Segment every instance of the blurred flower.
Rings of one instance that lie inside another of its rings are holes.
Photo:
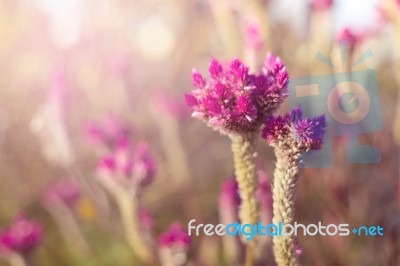
[[[162,265],[167,266],[176,266],[185,265],[187,261],[187,253],[189,249],[189,238],[186,231],[184,231],[179,223],[175,222],[169,228],[166,232],[162,233],[159,237],[158,243],[160,250],[160,254]]]
[[[333,0],[311,0],[311,2],[310,4],[313,9],[318,10],[325,10],[330,8],[333,4]]]
[[[232,60],[227,70],[224,70],[222,66],[217,60],[213,59],[210,62],[208,71],[211,78],[207,81],[195,70],[193,70],[192,77],[192,82],[195,88],[193,92],[185,95],[186,102],[193,111],[192,116],[203,120],[211,126],[223,133],[247,133],[257,131],[266,117],[276,110],[280,103],[286,98],[287,94],[288,74],[284,65],[279,58],[269,53],[266,58],[261,73],[257,74],[248,74],[248,67],[243,64],[237,59]]]
[[[262,134],[263,138],[265,138],[270,145],[281,149],[288,150],[298,151],[302,152],[310,150],[316,150],[320,148],[322,144],[326,123],[324,115],[313,118],[303,118],[301,109],[298,107],[292,109],[290,113],[284,116],[279,116],[275,118],[271,116],[266,120]]]
[[[343,43],[347,45],[352,46],[358,41],[359,37],[356,36],[353,31],[352,31],[348,28],[343,28],[336,38],[339,43]]]
[[[11,224],[0,232],[0,249],[7,254],[9,252],[15,252],[19,254],[24,256],[31,252],[39,243],[41,239],[42,235],[42,226],[39,222],[28,221],[23,214],[19,214],[21,215],[16,216]]]
[[[153,179],[155,172],[155,165],[153,160],[150,156],[148,152],[147,144],[141,143],[134,147],[130,146],[127,142],[121,141],[118,145],[114,153],[110,155],[103,156],[98,163],[96,171],[98,178],[104,181],[114,183],[124,188],[139,190],[149,184]]]
[[[248,49],[256,51],[260,50],[262,47],[263,43],[260,36],[259,28],[257,24],[253,22],[249,22],[251,23],[247,23],[245,29],[245,47]]]
[[[42,197],[43,203],[46,206],[50,206],[55,205],[59,203],[63,203],[70,207],[74,206],[79,198],[80,194],[79,188],[75,183],[68,179],[59,179],[51,183],[44,189]]]
[[[84,131],[87,141],[95,145],[101,145],[109,148],[113,148],[121,141],[126,141],[130,133],[129,129],[121,123],[115,115],[110,113],[106,116],[101,121],[97,122],[87,122],[84,126]]]
[[[139,211],[139,219],[141,223],[142,228],[145,230],[149,231],[153,228],[154,224],[154,222],[153,218],[148,211],[142,208]]]
[[[224,211],[227,209],[232,210],[237,209],[240,203],[240,198],[238,192],[238,185],[235,179],[228,179],[223,181],[219,197],[220,211]],[[236,219],[232,220],[235,221]]]

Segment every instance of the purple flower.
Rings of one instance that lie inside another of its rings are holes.
[[[39,243],[41,239],[42,235],[42,225],[37,222],[27,220],[24,215],[20,214],[21,215],[16,216],[11,224],[0,232],[0,249],[6,253],[11,251],[18,253],[22,255],[26,255],[32,251]]]
[[[167,231],[163,233],[159,236],[158,243],[161,248],[166,247],[178,246],[188,248],[189,244],[189,236],[188,236],[186,231],[183,230],[181,226],[178,222],[173,222],[175,223],[172,223]]]
[[[186,104],[193,110],[192,116],[205,121],[206,123],[224,133],[243,133],[254,132],[258,130],[267,116],[271,115],[277,108],[287,95],[288,74],[284,65],[280,59],[272,54],[268,54],[266,58],[261,72],[257,74],[250,74],[247,67],[237,59],[233,59],[225,70],[216,59],[211,59],[208,71],[210,77],[207,82],[195,69],[192,74],[192,82],[195,89],[190,93],[185,95]]]
[[[44,206],[50,206],[61,202],[67,205],[72,207],[76,203],[79,198],[80,194],[79,188],[75,183],[68,179],[59,179],[54,181],[47,185],[43,192],[42,198]]]
[[[141,143],[133,147],[124,141],[119,143],[114,153],[102,157],[99,161],[96,172],[98,177],[101,179],[113,182],[123,187],[140,189],[146,186],[152,182],[155,172],[155,163],[149,154],[147,146],[145,143]]]
[[[290,113],[284,116],[272,117],[272,116],[267,119],[264,125],[262,136],[271,146],[277,146],[289,149],[296,148],[302,151],[315,150],[319,149],[321,147],[326,126],[325,116],[324,115],[313,118],[303,118],[300,106],[292,109]]]

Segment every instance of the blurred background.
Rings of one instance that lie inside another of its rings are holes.
[[[222,216],[219,210],[220,192],[223,181],[233,176],[233,166],[229,140],[190,116],[190,112],[183,100],[183,94],[191,90],[191,71],[194,67],[205,75],[209,59],[213,57],[225,62],[234,57],[240,58],[254,71],[259,71],[268,50],[283,58],[291,78],[332,73],[332,69],[314,58],[318,51],[338,63],[339,41],[344,39],[352,46],[351,55],[355,57],[370,48],[374,56],[362,64],[377,73],[382,130],[359,135],[360,141],[376,147],[381,155],[381,162],[374,164],[349,164],[345,157],[346,137],[335,137],[333,148],[333,167],[322,169],[304,169],[298,191],[296,206],[296,220],[300,223],[348,223],[352,225],[379,225],[384,227],[384,237],[299,237],[302,265],[400,265],[400,147],[400,52],[400,4],[394,0],[309,1],[239,0],[197,1],[169,0],[161,1],[145,0],[0,0],[0,227],[7,228],[17,214],[24,213],[26,217],[42,224],[43,237],[34,251],[29,251],[30,263],[38,266],[97,265],[158,265],[159,262],[141,263],[127,241],[120,204],[99,179],[99,160],[122,139],[137,147],[144,144],[155,168],[152,180],[135,199],[146,212],[137,219],[155,239],[175,221],[180,222],[184,231],[191,219],[206,223],[218,224]],[[193,237],[184,251],[188,265],[242,265],[231,262],[219,237]],[[274,152],[260,139],[258,147],[258,168],[270,181],[274,168]],[[269,255],[260,260],[259,265],[274,265],[272,254],[264,252]],[[0,265],[14,264],[4,251]],[[288,111],[286,102],[278,113]],[[63,204],[54,204],[61,197]]]

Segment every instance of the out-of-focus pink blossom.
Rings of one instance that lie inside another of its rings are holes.
[[[175,223],[171,224],[170,228],[159,236],[158,245],[159,246],[160,260],[162,261],[162,265],[167,266],[181,266],[186,265],[187,259],[187,255],[189,248],[189,238],[186,231],[184,231],[179,223],[175,222]]]
[[[110,113],[98,122],[87,122],[84,127],[84,131],[87,141],[95,145],[103,145],[110,148],[114,148],[117,143],[122,141],[126,141],[131,131],[125,126],[122,123],[115,115]]]
[[[219,201],[220,209],[237,209],[240,204],[240,197],[238,193],[238,185],[235,179],[229,179],[224,181],[221,187],[221,189],[219,197]],[[232,222],[236,220],[238,218],[235,218]],[[223,210],[221,211],[225,211],[227,210]]]
[[[333,4],[333,0],[311,0],[311,2],[310,4],[312,9],[317,10],[325,10],[331,8],[331,7]]]
[[[245,28],[245,47],[248,49],[256,51],[260,50],[262,47],[263,43],[260,36],[259,28],[257,24],[253,22],[251,22],[247,24]]]
[[[124,141],[119,143],[114,153],[102,157],[97,166],[96,173],[98,178],[113,182],[114,182],[120,186],[127,188],[133,188],[140,189],[146,186],[152,182],[155,172],[155,165],[154,161],[150,156],[148,152],[147,144],[141,143],[134,147],[130,146],[127,142]]]
[[[173,223],[172,223],[167,231],[163,233],[159,236],[158,243],[161,248],[166,247],[180,246],[181,247],[188,248],[189,246],[189,236],[188,236],[186,231],[183,230],[181,225],[177,222]]]
[[[79,198],[80,194],[79,188],[76,183],[68,179],[60,179],[50,183],[43,191],[42,199],[45,206],[50,206],[55,205],[59,203],[63,203],[67,205],[72,207],[76,203]]]
[[[257,131],[267,116],[271,115],[278,107],[281,102],[287,97],[288,74],[284,65],[278,57],[269,53],[266,58],[261,72],[257,74],[249,74],[248,67],[240,62],[238,59],[233,59],[230,63],[228,68],[224,69],[218,61],[213,58],[210,62],[208,71],[211,78],[207,81],[195,70],[193,70],[192,77],[192,82],[195,89],[189,94],[184,95],[187,104],[193,111],[192,116],[196,117],[204,121],[209,125],[223,133],[227,134],[232,133],[248,133]]]
[[[23,214],[19,214],[21,215],[16,216],[11,224],[0,232],[0,249],[2,250],[3,254],[7,254],[9,252],[14,252],[18,253],[22,255],[26,255],[32,251],[35,247],[39,245],[42,235],[42,225],[38,222],[32,221],[28,221]]]
[[[337,38],[336,38],[339,43],[343,43],[350,46],[354,46],[355,43],[360,40],[361,36],[357,36],[351,29],[347,28],[343,28],[339,34],[337,36]]]
[[[149,231],[153,228],[154,224],[154,222],[153,218],[150,214],[146,209],[141,208],[139,211],[139,218],[141,225],[144,230]]]

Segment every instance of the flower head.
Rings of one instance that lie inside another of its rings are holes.
[[[85,124],[84,130],[87,141],[96,145],[103,145],[107,147],[112,148],[116,145],[121,141],[127,141],[130,131],[116,116],[112,114],[108,114],[108,115],[98,122],[89,122]]]
[[[253,22],[254,23],[248,23],[245,28],[245,47],[248,49],[256,51],[260,50],[262,48],[263,42],[262,42],[260,34],[258,25],[257,24]]]
[[[360,38],[360,36],[357,36],[351,29],[347,28],[343,28],[337,36],[337,38],[336,38],[339,43],[342,43],[349,46],[354,46],[354,45]]]
[[[25,255],[31,252],[39,243],[41,239],[42,235],[42,226],[39,222],[28,221],[22,214],[15,217],[13,222],[7,228],[3,229],[0,233],[0,249],[5,252],[14,252],[19,253]]]
[[[176,222],[171,224],[168,230],[160,235],[158,241],[160,247],[169,247],[174,245],[178,245],[184,247],[188,247],[189,245],[189,238],[186,231],[183,230],[181,226],[178,222]]]
[[[119,143],[114,153],[102,157],[97,166],[97,177],[108,182],[112,182],[125,188],[133,188],[140,189],[150,184],[153,179],[155,172],[155,165],[153,160],[149,155],[147,146],[144,142],[139,144],[135,147],[130,146],[127,142],[124,141]]]
[[[257,131],[266,117],[272,114],[287,95],[288,74],[284,65],[279,58],[269,53],[266,58],[261,72],[257,74],[250,74],[247,66],[243,64],[237,59],[233,59],[225,70],[215,58],[210,61],[208,72],[210,77],[208,81],[203,78],[201,74],[194,69],[192,75],[192,82],[195,89],[190,93],[185,95],[186,104],[193,110],[192,116],[196,117],[204,121],[209,125],[217,129],[223,133],[247,133]]]
[[[266,139],[268,144],[272,145],[272,146],[290,149],[295,148],[300,151],[317,150],[321,148],[326,125],[325,117],[324,115],[313,118],[303,118],[300,107],[294,107],[290,113],[282,117],[283,116],[274,117],[270,116],[266,121],[263,128],[262,137]]]
[[[69,206],[73,206],[77,201],[79,199],[80,193],[78,186],[75,183],[68,179],[60,179],[50,183],[43,191],[42,199],[45,206],[50,206],[54,204],[57,204],[61,202]]]
[[[170,228],[159,236],[158,242],[161,261],[163,262],[163,265],[173,265],[180,266],[186,265],[187,259],[187,253],[189,249],[189,238],[187,234],[181,227],[180,223],[174,222],[176,223],[171,224]]]

